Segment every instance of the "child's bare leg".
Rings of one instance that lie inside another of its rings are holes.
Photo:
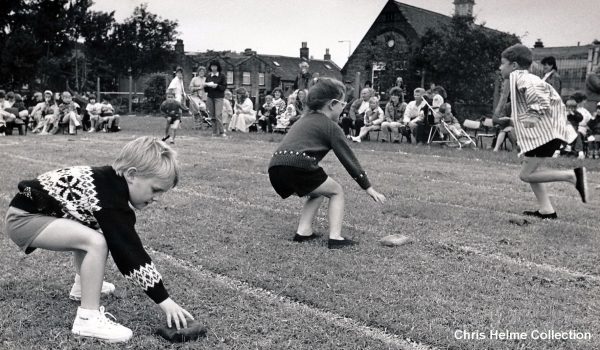
[[[304,236],[309,236],[313,233],[312,230],[312,225],[318,211],[324,200],[325,196],[313,196],[309,195],[303,207],[301,215],[298,229],[297,234]]]
[[[31,245],[33,247],[56,251],[71,251],[80,252],[83,256],[80,266],[80,272],[82,289],[81,302],[81,307],[85,309],[94,310],[98,310],[100,305],[100,296],[105,268],[108,252],[106,241],[103,235],[74,221],[66,219],[57,219],[45,228],[36,238]]]
[[[498,135],[495,147],[493,151],[495,152],[499,151],[500,148],[506,137],[506,132],[502,131],[498,134]]]
[[[341,186],[329,176],[326,181],[320,186],[308,195],[313,196],[323,196],[329,198],[329,206],[328,210],[329,218],[329,231],[330,229],[329,237],[330,239],[339,240],[343,239],[341,236],[341,232],[344,213],[345,201],[344,193]],[[311,225],[314,218],[314,214],[310,220]],[[309,220],[308,216],[305,220]],[[303,208],[303,214],[305,212]]]
[[[574,184],[576,183],[576,178],[575,174],[572,170],[538,169],[544,160],[543,158],[529,157],[525,157],[520,174],[520,179],[525,182],[529,183],[538,201],[540,208],[539,210],[541,214],[550,214],[555,212],[551,204],[546,188],[545,183],[550,182],[565,181]]]
[[[175,140],[176,135],[178,127],[180,123],[180,120],[176,120],[171,126],[170,133],[171,131],[171,142],[174,142]]]
[[[168,136],[169,136],[169,132],[170,132],[171,125],[169,121],[167,121],[165,132],[165,137]]]

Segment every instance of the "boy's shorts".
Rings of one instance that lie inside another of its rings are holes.
[[[275,166],[268,169],[271,184],[277,193],[284,199],[294,194],[298,195],[300,197],[304,197],[319,187],[327,180],[328,176],[320,166],[317,170],[310,170],[288,166]]]
[[[41,214],[30,213],[13,207],[9,207],[5,221],[5,231],[11,240],[22,250],[27,254],[32,253],[36,248],[30,247],[30,245],[41,232],[51,223],[58,218]]]
[[[169,124],[175,124],[175,121],[179,121],[181,120],[181,116],[179,115],[174,115],[172,116],[167,116],[168,119],[169,117],[172,119],[169,122]]]
[[[555,151],[559,150],[563,142],[562,140],[558,139],[553,139],[547,143],[525,153],[525,157],[549,158],[550,158],[554,155]]]

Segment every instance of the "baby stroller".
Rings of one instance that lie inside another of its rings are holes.
[[[204,125],[208,128],[212,128],[212,124],[210,118],[209,112],[206,110],[204,102],[197,96],[189,96],[190,104],[190,112],[192,113],[194,126],[194,130],[202,130]]]
[[[437,114],[429,104],[424,100],[427,105],[434,115],[429,121],[431,127],[427,144],[437,143],[451,147],[462,149],[463,146],[468,146],[472,145],[476,148],[476,144],[468,134],[460,127],[458,135],[455,135],[446,122],[440,117]]]

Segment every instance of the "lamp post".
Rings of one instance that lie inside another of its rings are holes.
[[[349,50],[348,59],[351,55],[351,41],[349,40],[342,40],[337,42],[341,43],[348,42],[349,46]]]

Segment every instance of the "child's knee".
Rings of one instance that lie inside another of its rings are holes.
[[[108,252],[108,248],[107,243],[105,238],[102,234],[98,233],[93,233],[95,234],[91,234],[87,241],[88,251],[92,251],[101,253],[102,252]]]

